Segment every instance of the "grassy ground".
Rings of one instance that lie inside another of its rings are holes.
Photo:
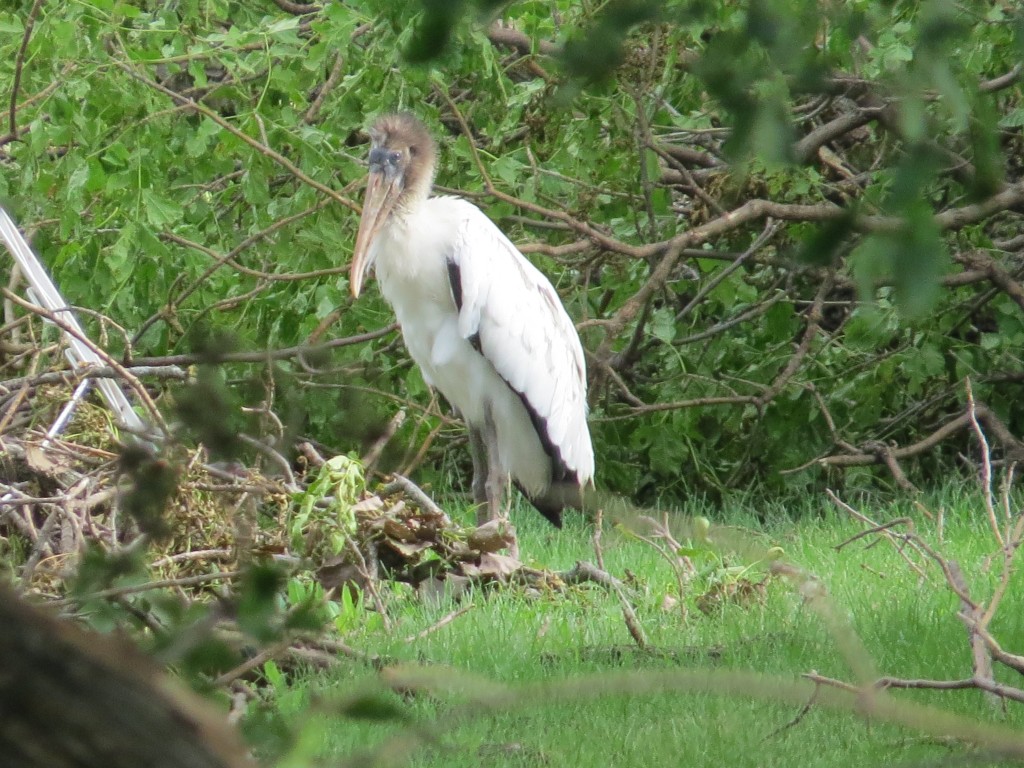
[[[746,506],[716,516],[713,538],[739,544],[743,554],[726,555],[727,565],[740,565],[773,544],[783,547],[786,561],[820,578],[845,629],[836,633],[785,579],[771,579],[761,602],[729,604],[708,616],[696,608],[695,598],[712,583],[706,577],[691,581],[681,609],[663,610],[663,598],[678,589],[668,564],[644,543],[608,530],[605,535],[606,570],[629,580],[638,616],[655,653],[637,653],[614,594],[591,584],[562,593],[529,594],[513,589],[476,594],[458,604],[473,607],[448,625],[418,640],[406,641],[459,605],[425,605],[411,597],[396,597],[391,606],[396,628],[384,633],[377,617],[363,617],[347,641],[394,661],[451,669],[438,678],[454,682],[466,674],[515,687],[548,684],[548,688],[518,697],[510,694],[485,695],[486,685],[470,686],[470,694],[407,695],[380,693],[376,703],[391,706],[406,725],[337,717],[332,703],[364,692],[383,691],[375,672],[355,662],[332,673],[276,683],[269,701],[291,727],[304,731],[295,764],[313,754],[330,764],[388,743],[399,752],[400,734],[423,733],[431,744],[411,750],[416,766],[737,766],[928,765],[967,760],[976,765],[996,762],[944,736],[930,715],[924,731],[815,705],[790,728],[802,707],[803,694],[788,702],[784,697],[801,673],[812,671],[849,681],[855,678],[837,644],[856,632],[880,674],[909,678],[969,678],[970,656],[963,624],[956,617],[958,601],[945,586],[938,569],[915,557],[928,573],[925,581],[912,571],[893,546],[868,537],[836,551],[835,546],[863,528],[820,499],[795,512]],[[947,492],[925,502],[932,511],[945,510],[942,550],[958,560],[978,598],[987,597],[997,574],[984,560],[995,548],[978,495]],[[522,551],[535,564],[557,570],[593,556],[589,529],[578,520],[558,534],[538,517],[524,510],[518,516]],[[1024,722],[1023,707],[1009,703],[1007,713],[987,703],[977,691],[896,691],[898,701],[926,703],[979,720],[1019,728]],[[992,628],[1010,650],[1021,651],[1024,617],[1019,608],[1020,576]],[[912,507],[860,507],[880,523],[909,513],[925,540],[939,547],[938,526]],[[752,696],[725,693],[727,669],[780,676],[782,683],[742,678],[736,684]],[[589,683],[569,696],[561,682],[597,674],[620,695],[601,695],[601,683]],[[685,676],[705,671],[724,676],[695,684]],[[656,689],[637,695],[623,695],[624,689],[653,684]],[[705,562],[712,578],[723,574],[720,561]],[[756,581],[765,572],[757,567],[747,576]],[[636,673],[625,681],[610,676],[625,672]]]

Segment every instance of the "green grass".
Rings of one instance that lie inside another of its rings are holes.
[[[790,682],[809,670],[852,682],[853,674],[837,647],[836,635],[784,579],[771,581],[763,604],[727,606],[709,617],[696,610],[690,594],[687,613],[661,610],[662,596],[675,590],[675,579],[664,560],[642,543],[608,530],[605,535],[606,568],[614,575],[634,574],[634,605],[655,654],[636,653],[614,594],[593,585],[532,597],[516,589],[479,591],[468,598],[473,608],[444,628],[411,643],[405,640],[459,606],[422,604],[410,596],[394,598],[391,608],[396,627],[387,634],[377,618],[366,614],[346,642],[394,661],[452,670],[440,677],[457,680],[466,674],[516,687],[633,671],[653,677],[669,690],[689,670],[732,670],[780,676]],[[428,729],[436,740],[413,750],[413,766],[800,766],[930,764],[971,754],[983,764],[990,762],[967,746],[915,729],[815,706],[792,727],[783,728],[802,709],[799,702],[765,700],[773,692],[750,678],[752,697],[704,690],[650,691],[641,695],[599,695],[592,685],[571,698],[551,689],[514,703],[508,695],[486,698],[482,684],[467,696],[422,693],[404,698],[387,692],[379,695],[409,721]],[[956,618],[957,600],[943,584],[939,570],[927,564],[928,581],[922,582],[889,544],[868,538],[836,551],[833,546],[861,530],[856,523],[829,509],[825,498],[788,517],[773,509],[736,508],[713,522],[733,527],[713,530],[715,539],[782,545],[787,561],[820,578],[838,614],[854,628],[880,674],[908,678],[961,678],[970,676],[970,656],[963,624]],[[329,673],[304,676],[270,689],[268,707],[279,711],[292,730],[305,730],[295,763],[314,754],[329,764],[393,741],[404,725],[340,717],[331,703],[383,689],[375,672],[353,661]],[[985,598],[997,574],[983,565],[994,547],[978,496],[948,492],[927,501],[931,510],[946,509],[944,552],[958,560],[978,598]],[[559,571],[593,555],[586,525],[571,520],[561,534],[543,526],[539,517],[522,510],[518,517],[522,550],[533,563]],[[895,691],[897,700],[929,704],[986,722],[1021,727],[1023,707],[1010,703],[1006,713],[986,703],[978,691]],[[1018,609],[1022,583],[1018,575],[993,629],[1009,650],[1021,651],[1024,644],[1024,614]],[[910,513],[923,537],[936,544],[935,525],[910,508],[877,507],[864,510],[879,522]],[[696,594],[703,586],[699,579],[689,587]],[[755,513],[772,522],[756,524]],[[1010,685],[1022,682],[1001,674]]]

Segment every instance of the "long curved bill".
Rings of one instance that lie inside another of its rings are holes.
[[[371,171],[368,177],[366,193],[352,260],[350,267],[350,287],[353,297],[359,297],[365,275],[374,260],[370,255],[371,245],[391,213],[402,191],[400,177],[389,178],[390,174],[379,171]]]

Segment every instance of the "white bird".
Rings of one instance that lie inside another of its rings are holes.
[[[468,424],[474,472],[473,495],[479,505],[478,524],[500,517],[500,506],[509,477],[552,524],[561,528],[561,509],[582,506],[582,489],[593,481],[594,455],[587,420],[585,360],[578,333],[549,281],[475,205],[454,196],[430,197],[436,159],[436,146],[425,126],[411,114],[403,113],[380,117],[372,127],[367,188],[350,271],[352,296],[359,297],[366,272],[374,266],[381,291],[396,313],[408,349],[428,384],[441,392]]]

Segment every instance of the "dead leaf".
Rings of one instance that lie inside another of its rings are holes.
[[[467,542],[471,549],[486,553],[493,553],[512,545],[514,537],[509,527],[503,520],[492,520],[470,532]]]
[[[352,505],[351,510],[354,514],[368,517],[375,516],[384,506],[384,501],[378,496],[375,495],[364,498]]]
[[[358,567],[345,561],[340,557],[335,557],[316,570],[316,578],[327,593],[334,589],[337,593],[342,588],[349,589],[354,599],[360,592],[366,588],[366,578],[364,572]]]
[[[447,542],[447,548],[449,553],[449,557],[454,560],[458,560],[462,559],[479,550],[473,550],[466,542],[455,539]]]
[[[405,557],[410,558],[425,550],[429,549],[433,546],[433,542],[428,541],[412,542],[404,542],[400,540],[392,539],[387,539],[384,543]]]
[[[712,615],[727,603],[747,608],[757,604],[763,603],[766,593],[766,581],[756,582],[741,578],[734,582],[725,582],[712,585],[706,592],[696,598],[697,607],[706,615]]]
[[[397,520],[390,517],[386,517],[382,525],[383,534],[390,539],[406,542],[415,542],[418,538],[414,531],[403,521]]]
[[[46,452],[42,447],[37,444],[25,444],[25,459],[27,464],[31,470],[37,473],[48,477],[55,478],[59,474],[68,470],[68,466],[60,461],[55,459],[53,454]]]
[[[522,568],[522,564],[518,559],[505,555],[487,552],[482,555],[479,567],[479,571],[481,575],[490,575],[502,579],[514,573]]]

